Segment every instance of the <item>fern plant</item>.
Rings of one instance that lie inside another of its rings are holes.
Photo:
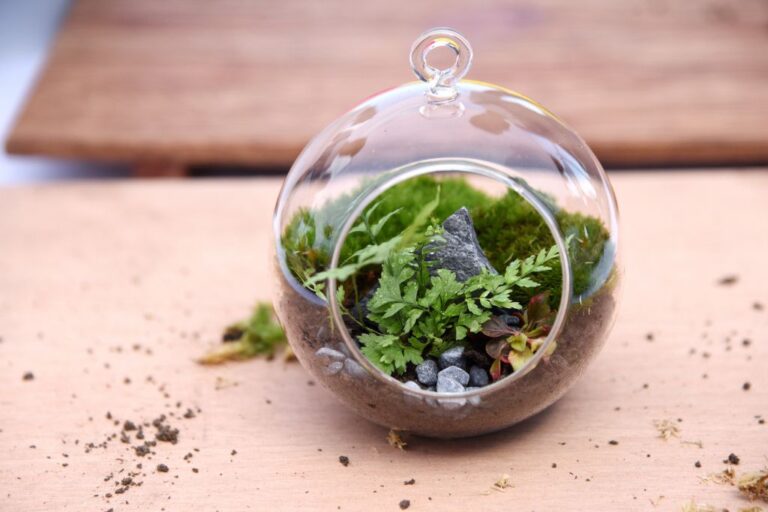
[[[557,244],[523,260],[513,260],[506,268],[504,274],[492,274],[486,270],[460,283],[453,271],[438,268],[432,276],[425,253],[439,238],[439,229],[432,226],[422,244],[392,252],[383,263],[379,286],[367,306],[368,312],[367,319],[377,327],[358,337],[364,354],[384,372],[401,374],[406,371],[408,363],[419,364],[426,355],[437,357],[446,350],[463,343],[469,333],[479,333],[491,318],[494,309],[523,310],[522,305],[510,299],[512,288],[534,288],[540,286],[533,276],[551,270],[548,264],[560,256]]]

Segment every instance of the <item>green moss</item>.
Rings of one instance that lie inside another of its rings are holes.
[[[374,203],[378,205],[371,215],[372,224],[392,211],[400,209],[387,223],[379,235],[379,242],[397,235],[410,224],[417,212],[437,195],[437,187],[440,186],[440,202],[434,214],[434,220],[439,223],[463,206],[469,208],[482,248],[495,269],[503,269],[511,260],[524,257],[551,246],[554,240],[546,224],[532,206],[512,190],[495,200],[459,178],[437,179],[430,176],[422,176],[401,183],[384,192]],[[315,212],[303,210],[296,214],[285,231],[283,238],[288,266],[301,282],[309,275],[326,269],[330,259],[333,226],[342,222],[345,209],[349,208],[350,198],[342,198]],[[608,235],[600,220],[582,214],[559,211],[555,216],[564,235],[574,237],[569,247],[574,280],[574,292],[578,295],[588,290],[592,273],[604,250]],[[553,271],[542,275],[540,279],[544,288],[550,290],[551,307],[556,307],[560,299],[562,275],[559,260],[553,263]],[[342,260],[369,243],[369,236],[363,233],[349,235],[342,250]],[[539,290],[518,290],[513,299],[525,304]]]
[[[456,178],[451,178],[439,180],[425,175],[408,180],[389,189],[380,195],[373,203],[378,205],[371,216],[372,222],[377,221],[390,212],[400,210],[388,220],[380,235],[380,240],[386,240],[400,233],[411,224],[414,218],[424,205],[435,199],[437,193],[438,183],[440,187],[440,199],[439,204],[434,213],[434,217],[437,222],[441,222],[457,210],[463,206],[471,208],[482,204],[490,200],[487,195],[472,187],[464,179]],[[342,259],[353,253],[369,243],[370,239],[366,234],[357,233],[349,236],[342,250]]]

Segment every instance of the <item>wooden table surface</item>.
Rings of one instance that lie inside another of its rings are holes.
[[[9,152],[136,162],[149,172],[192,164],[238,164],[288,167],[309,138],[351,106],[374,93],[413,79],[407,62],[410,45],[423,30],[440,25],[452,26],[466,34],[476,53],[470,78],[499,83],[539,100],[577,129],[607,166],[767,163],[768,153],[768,4],[760,0],[671,2],[660,0],[598,0],[494,1],[471,4],[457,0],[418,2],[401,0],[373,3],[327,0],[322,2],[227,0],[212,2],[204,0],[76,0],[52,49],[50,57],[7,142]]]
[[[768,417],[768,301],[766,259],[768,246],[768,170],[699,172],[622,173],[613,177],[623,216],[622,251],[627,272],[619,318],[604,350],[571,392],[549,410],[507,431],[475,439],[441,441],[413,438],[405,452],[385,443],[386,431],[353,415],[317,384],[313,386],[299,364],[260,360],[203,368],[192,361],[216,342],[224,325],[246,314],[256,299],[268,299],[272,291],[269,226],[278,180],[84,183],[0,189],[0,507],[3,511],[160,510],[396,510],[401,499],[411,500],[410,510],[678,510],[690,499],[735,511],[748,505],[733,487],[704,481],[708,475],[722,471],[730,452],[740,457],[737,473],[768,465],[768,425],[758,420]],[[179,433],[178,444],[158,443],[154,455],[136,456],[134,430],[129,445],[120,442],[118,421],[148,422],[162,414]],[[662,440],[653,421],[670,420],[679,427],[680,437]],[[131,471],[134,484],[125,493],[106,498]],[[513,485],[501,492],[489,489],[504,473]],[[724,276],[736,276],[732,285],[717,284]],[[350,457],[348,468],[338,463],[340,454]],[[105,448],[97,445],[113,434]],[[168,473],[154,469],[163,462]],[[195,417],[182,417],[190,407]]]

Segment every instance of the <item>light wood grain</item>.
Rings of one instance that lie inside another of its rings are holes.
[[[435,2],[284,2],[153,0],[77,0],[52,50],[51,57],[7,142],[9,152],[111,160],[216,164],[289,165],[310,137],[357,102],[378,91],[413,79],[406,60],[411,42],[427,27],[453,25],[469,38],[477,55],[469,78],[499,83],[539,100],[576,128],[606,165],[766,163],[768,156],[768,7],[759,0],[670,2],[660,0],[495,1],[471,4],[454,0]]]
[[[385,431],[351,414],[323,389],[307,384],[308,377],[298,365],[258,360],[215,368],[198,367],[192,360],[216,342],[223,326],[245,314],[255,300],[271,297],[270,210],[280,184],[276,180],[86,184],[0,189],[0,423],[0,509],[11,511],[92,510],[336,510],[397,510],[400,499],[411,499],[411,510],[543,510],[677,510],[689,499],[735,510],[746,504],[733,488],[699,480],[726,467],[721,461],[732,451],[742,458],[737,470],[757,469],[767,464],[768,430],[754,415],[768,416],[768,310],[753,310],[755,300],[767,306],[765,255],[768,251],[768,172],[741,171],[670,173],[664,175],[627,173],[613,176],[623,215],[622,248],[627,270],[620,316],[605,349],[574,389],[552,408],[521,425],[492,436],[449,442],[414,439],[405,453],[386,445]],[[174,410],[181,433],[177,446],[160,444],[151,460],[138,458],[117,439],[106,449],[85,453],[83,446],[118,430],[104,416],[109,410],[116,419],[147,420]],[[143,462],[142,485],[108,501],[102,496],[115,486],[102,478],[110,473],[133,468]],[[681,437],[667,441],[658,439],[653,420],[680,418]],[[501,493],[488,489],[505,472],[515,485]],[[740,276],[735,286],[721,287],[715,282],[727,273]],[[193,419],[177,418],[189,406],[203,410]],[[168,464],[170,473],[155,473],[156,463]],[[348,468],[337,462],[339,454],[352,459]],[[235,385],[216,390],[218,378]],[[34,371],[34,381],[21,380],[25,371]],[[701,441],[703,449],[685,442]]]

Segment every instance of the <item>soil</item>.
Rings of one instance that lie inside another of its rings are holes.
[[[346,456],[342,455],[340,456],[339,457],[339,461],[342,465],[346,467],[349,466],[350,462],[350,459]]]
[[[338,332],[333,329],[326,306],[293,281],[289,282],[278,268],[279,289],[275,303],[281,318],[293,319],[285,325],[287,336],[299,360],[307,370],[354,410],[371,421],[392,429],[443,438],[463,437],[496,431],[516,423],[544,409],[562,396],[580,375],[602,346],[607,331],[612,325],[616,304],[611,286],[605,286],[581,305],[575,303],[571,308],[553,354],[520,378],[502,380],[494,386],[485,387],[482,394],[470,399],[435,394],[435,399],[409,393],[402,385],[382,382],[361,365],[362,353],[352,355]],[[341,352],[346,356],[341,367],[333,366],[327,359],[314,355],[323,346]]]

